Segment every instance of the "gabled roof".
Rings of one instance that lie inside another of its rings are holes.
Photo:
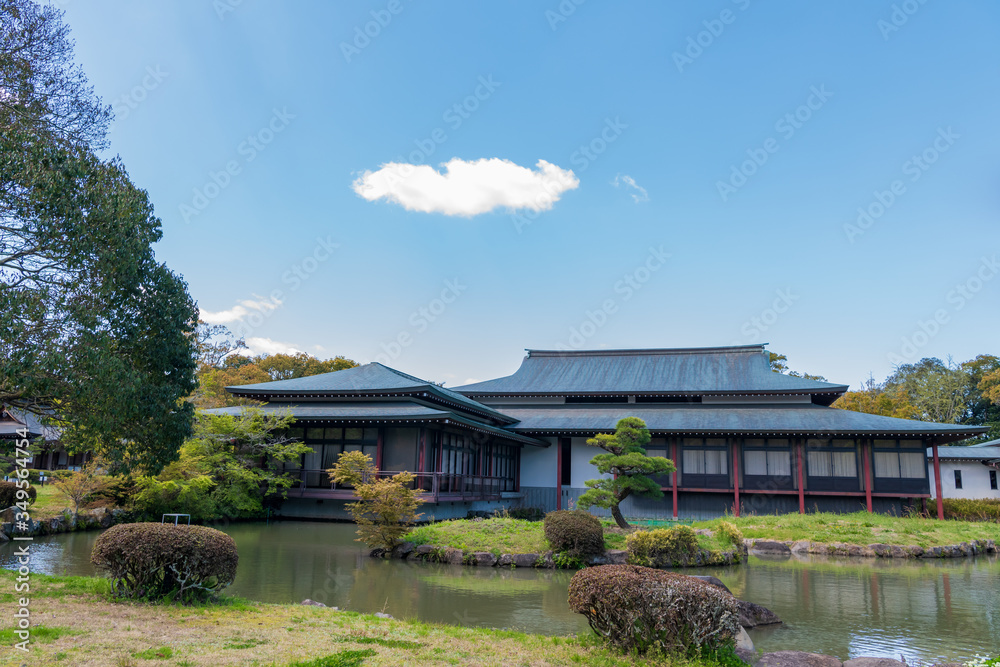
[[[984,445],[970,446],[951,446],[938,448],[939,458],[944,459],[985,461],[989,460],[993,461],[1000,460],[1000,446],[983,446],[989,443],[984,443]],[[932,454],[928,449],[928,457]]]
[[[268,400],[286,400],[292,398],[309,396],[313,397],[332,396],[354,397],[375,396],[419,396],[431,402],[449,405],[503,423],[512,423],[511,419],[489,407],[456,392],[375,362],[364,365],[332,372],[293,379],[229,387],[225,389],[234,395]]]
[[[773,372],[763,345],[701,348],[567,351],[530,350],[514,375],[458,387],[454,390],[470,396],[587,395],[616,394],[655,395],[732,394],[802,394],[827,395],[828,403],[847,390],[847,386],[805,379]]]
[[[500,408],[507,414],[520,421],[510,429],[534,435],[613,432],[619,419],[629,416],[642,418],[651,432],[658,433],[716,435],[798,435],[816,437],[835,436],[934,438],[938,443],[958,441],[983,432],[985,427],[939,424],[850,411],[811,404],[740,407],[705,405],[648,407],[635,404],[604,407],[568,405],[537,407]]]
[[[310,402],[306,403],[284,402],[272,402],[256,408],[267,414],[289,414],[299,421],[346,422],[380,424],[435,423],[459,425],[478,432],[512,441],[534,446],[546,447],[550,444],[527,435],[512,432],[477,420],[468,418],[449,410],[435,408],[409,400],[395,400],[368,403],[356,402]],[[204,410],[208,414],[239,415],[246,407],[227,407]]]
[[[44,425],[37,415],[31,412],[7,406],[0,406],[0,438],[7,439],[15,439],[21,437],[17,432],[22,429],[27,428],[29,439],[44,437],[46,441],[58,440],[61,434],[61,428]]]
[[[977,448],[982,447],[1000,447],[1000,439],[995,439],[997,440],[993,440],[985,442],[972,445],[969,445],[969,447]]]

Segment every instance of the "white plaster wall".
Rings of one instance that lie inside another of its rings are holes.
[[[947,498],[957,498],[978,499],[987,498],[1000,499],[1000,490],[994,490],[990,488],[989,468],[976,461],[946,461],[942,460],[940,464],[942,476],[942,497]],[[930,481],[930,488],[932,497],[936,497],[936,482],[934,478],[933,461],[928,463],[928,474]],[[954,472],[957,468],[962,471],[963,489],[955,489],[955,483]]]
[[[549,447],[541,448],[528,445],[521,449],[520,474],[520,486],[525,487],[549,487],[553,488],[556,486],[557,464],[557,449],[556,438],[543,438],[551,443]]]
[[[590,464],[590,460],[597,454],[604,453],[601,449],[586,445],[586,437],[573,437],[571,441],[571,478],[569,486],[575,488],[586,489],[585,480],[595,479],[608,476],[599,474],[595,465]]]

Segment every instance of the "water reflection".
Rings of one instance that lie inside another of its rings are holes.
[[[770,608],[787,621],[785,625],[751,631],[752,639],[764,650],[805,650],[831,654],[843,659],[864,655],[905,658],[909,663],[962,660],[978,655],[1000,653],[1000,563],[995,557],[955,560],[908,561],[864,559],[849,561],[816,556],[764,561],[753,557],[748,565],[731,568],[705,568],[687,572],[719,576],[738,596]],[[299,602],[307,598],[348,609],[369,612],[384,610],[398,618],[478,626],[519,629],[550,634],[573,634],[587,630],[585,620],[570,612],[566,600],[571,572],[546,570],[464,567],[369,559],[348,524],[284,522],[273,524],[239,524],[226,527],[240,547],[239,574],[230,593],[266,602]],[[34,571],[57,574],[93,574],[88,557],[97,533],[72,533],[38,539],[33,543]],[[0,545],[0,566],[13,566],[13,544]]]

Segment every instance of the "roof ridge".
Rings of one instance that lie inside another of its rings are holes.
[[[548,350],[526,349],[529,357],[561,357],[616,356],[682,355],[689,354],[724,353],[735,352],[740,353],[755,352],[764,353],[766,344],[752,344],[750,345],[677,348],[637,348],[582,350]]]

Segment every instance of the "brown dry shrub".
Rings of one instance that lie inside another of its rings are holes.
[[[95,543],[91,558],[93,564],[111,579],[112,593],[119,598],[156,600],[168,597],[186,602],[216,594],[234,581],[238,563],[238,554],[236,544],[231,537],[222,532],[208,527],[151,523],[132,523],[113,526],[103,533]]]
[[[565,553],[574,558],[583,558],[603,553],[605,549],[603,527],[600,521],[588,512],[581,510],[558,510],[546,514],[544,518],[544,530],[545,536],[553,550],[558,553]]]
[[[736,599],[724,591],[692,577],[634,565],[608,565],[584,569],[574,575],[569,586],[569,603],[574,612],[583,614],[596,634],[609,644],[623,651],[644,653],[653,648],[668,652],[690,654],[702,648],[718,649],[730,644],[740,630],[738,609]]]
[[[34,503],[37,495],[36,489],[33,485],[23,490],[21,494],[18,494],[19,489],[17,483],[9,481],[0,481],[0,510],[13,506],[17,503],[26,499],[30,505]]]

